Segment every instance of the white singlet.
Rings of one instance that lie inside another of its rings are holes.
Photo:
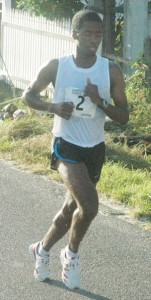
[[[60,137],[69,142],[76,145],[84,147],[92,147],[98,144],[104,140],[104,132],[105,114],[102,109],[101,109],[91,101],[89,97],[84,97],[84,90],[87,84],[87,79],[89,78],[92,84],[97,85],[100,96],[110,102],[110,88],[109,65],[108,59],[103,58],[97,55],[97,58],[95,63],[92,67],[88,68],[80,68],[75,65],[72,55],[61,58],[59,62],[55,86],[55,91],[54,96],[53,103],[69,102],[73,102],[75,107],[71,118],[67,120],[56,115],[54,117],[54,124],[52,132],[55,136]]]

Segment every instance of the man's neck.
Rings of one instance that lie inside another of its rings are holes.
[[[77,52],[74,56],[73,54],[73,59],[75,64],[76,64],[77,67],[82,68],[89,68],[91,67],[95,64],[96,60],[96,55],[94,54],[95,55],[90,54],[89,56],[89,54],[87,55],[80,53]]]

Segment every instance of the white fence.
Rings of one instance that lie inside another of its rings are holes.
[[[3,61],[3,71],[7,70],[10,77],[16,88],[25,89],[28,83],[35,75],[40,66],[50,59],[60,57],[67,54],[74,52],[75,48],[75,43],[71,36],[71,25],[70,20],[56,21],[50,21],[42,17],[34,17],[29,15],[31,14],[18,10],[8,9],[4,11],[2,16],[1,29],[1,50]]]
[[[71,36],[71,24],[70,20],[56,21],[50,21],[42,17],[36,17],[32,16],[28,13],[18,10],[14,10],[5,5],[4,9],[2,9],[1,34],[1,41],[0,39],[2,59],[0,59],[1,67],[3,73],[7,74],[6,69],[15,87],[19,88],[24,90],[28,84],[37,72],[40,66],[50,59],[59,57],[75,52],[75,43]],[[148,14],[148,27],[150,33],[151,27],[151,14]],[[101,44],[97,52],[101,54]],[[107,58],[116,59],[112,57],[106,54]],[[119,61],[126,63],[126,60],[119,59]],[[8,1],[5,0],[6,5]]]

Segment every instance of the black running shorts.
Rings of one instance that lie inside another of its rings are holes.
[[[81,147],[70,143],[59,137],[57,137],[54,142],[53,149],[53,151],[51,155],[51,168],[56,170],[56,163],[58,159],[68,162],[77,164],[78,163],[83,162],[86,166],[87,167],[90,178],[93,183],[97,183],[100,177],[101,171],[105,158],[105,144],[106,143],[102,142],[98,144],[93,147]]]

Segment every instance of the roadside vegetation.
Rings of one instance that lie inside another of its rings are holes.
[[[107,122],[105,126],[106,134],[106,143],[107,147],[106,162],[103,169],[101,179],[96,188],[108,197],[114,202],[123,204],[130,208],[131,213],[134,217],[145,219],[147,228],[151,230],[151,155],[149,151],[151,147],[151,143],[143,143],[141,139],[137,144],[131,146],[127,144],[127,139],[130,135],[132,137],[147,136],[151,135],[151,117],[150,119],[151,106],[150,102],[151,96],[151,89],[145,86],[145,73],[142,66],[137,69],[135,73],[131,78],[127,80],[127,94],[130,110],[130,120],[128,124],[122,126],[114,122]],[[60,180],[59,175],[49,167],[50,161],[50,153],[51,131],[53,120],[53,116],[48,116],[45,114],[36,114],[28,108],[23,105],[21,101],[14,102],[19,108],[23,108],[29,110],[29,115],[18,120],[6,120],[0,127],[0,156],[5,159],[17,161],[24,169],[29,169],[38,174],[46,175],[51,179]],[[4,105],[4,101],[12,98],[11,92],[8,87],[3,83],[3,89],[1,85],[0,100],[0,110]]]

